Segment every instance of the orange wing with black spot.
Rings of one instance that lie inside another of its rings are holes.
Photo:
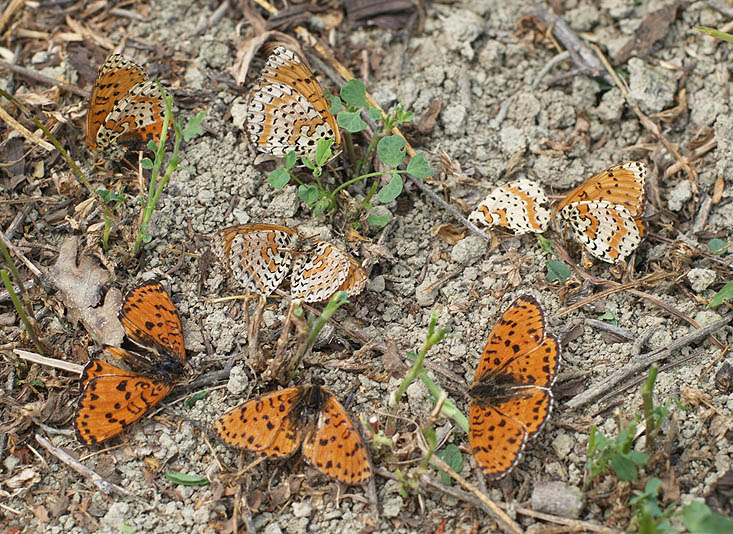
[[[292,455],[300,446],[303,439],[303,424],[297,412],[302,400],[307,393],[307,387],[292,387],[263,395],[246,402],[222,416],[215,422],[215,427],[220,437],[229,445],[241,448],[270,457],[286,457]]]
[[[156,281],[148,281],[131,290],[125,295],[119,314],[119,318],[128,337],[137,344],[143,347],[154,349],[163,354],[172,354],[185,361],[185,347],[180,318],[174,305],[169,295],[160,283]]]
[[[95,444],[106,440],[120,433],[131,424],[139,419],[170,392],[172,384],[118,368],[101,360],[93,359],[85,367],[81,378],[82,392],[78,403],[74,421],[76,435],[79,441],[87,445]]]
[[[502,413],[496,408],[489,406],[482,406],[475,402],[472,402],[469,409],[469,441],[475,460],[486,476],[498,479],[509,473],[517,463],[519,459],[527,438],[527,433],[523,424],[519,421]]]
[[[366,447],[358,430],[351,421],[345,409],[332,393],[320,388],[321,407],[316,424],[310,427],[303,441],[302,452],[305,459],[316,469],[333,478],[347,484],[362,484],[372,479],[372,469],[370,459]]]
[[[543,310],[535,299],[527,294],[518,298],[503,314],[497,322],[491,332],[475,374],[475,379],[478,380],[486,373],[503,369],[517,358],[533,351],[543,343],[545,336],[545,323]]]
[[[148,77],[142,67],[118,54],[114,54],[109,56],[99,70],[98,75],[92,90],[87,117],[87,134],[86,141],[90,149],[97,150],[97,135],[100,128],[109,114],[134,85],[147,81]]]
[[[124,155],[129,145],[143,144],[151,139],[158,141],[163,129],[165,106],[160,90],[154,82],[149,80],[142,67],[118,54],[110,55],[101,67],[92,91],[87,118],[87,145],[92,149],[111,159],[119,159]]]

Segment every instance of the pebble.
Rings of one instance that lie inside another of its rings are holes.
[[[242,365],[236,365],[231,369],[227,386],[227,390],[233,395],[239,395],[245,391],[249,384],[249,379]]]
[[[487,244],[481,237],[474,235],[469,235],[454,245],[451,251],[451,260],[461,265],[468,266],[473,264],[486,254]]]
[[[309,517],[312,513],[313,509],[311,503],[306,501],[302,501],[300,502],[293,502],[292,507],[293,514],[296,518],[300,518]]]
[[[701,268],[693,268],[687,273],[687,277],[691,284],[693,291],[700,293],[706,289],[715,282],[716,277],[716,273],[714,270]]]
[[[531,498],[531,506],[533,510],[569,518],[577,518],[582,510],[584,503],[582,491],[578,488],[561,482],[538,482],[534,487]]]

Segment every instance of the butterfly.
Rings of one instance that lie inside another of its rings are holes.
[[[254,398],[225,414],[216,421],[215,428],[225,443],[272,458],[284,458],[290,456],[300,449],[305,460],[320,472],[347,484],[363,484],[373,477],[371,463],[366,446],[358,430],[351,421],[345,409],[332,393],[318,384],[282,389]]]
[[[341,141],[338,125],[322,89],[310,70],[295,53],[279,45],[273,50],[266,63],[257,82],[252,90],[247,109],[246,128],[250,143],[260,151],[281,157],[294,150],[300,155],[313,157],[318,140],[330,138],[334,140],[332,147],[340,147]]]
[[[520,179],[495,188],[468,217],[470,221],[476,223],[482,223],[489,227],[498,225],[513,231],[517,234],[536,232],[544,232],[548,227],[550,220],[550,211],[544,206],[550,203],[545,193],[537,183],[527,179]]]
[[[637,248],[646,231],[641,217],[644,209],[644,186],[648,168],[643,162],[631,161],[613,166],[595,175],[572,191],[555,207],[562,219],[568,222],[577,240],[583,244],[590,254],[603,261],[610,263],[617,263],[623,260]]]
[[[471,400],[469,410],[469,442],[476,462],[487,477],[498,479],[507,475],[517,463],[527,441],[536,435],[550,415],[554,398],[550,389],[555,380],[560,360],[560,345],[556,338],[545,331],[544,311],[533,297],[525,295],[518,298],[503,314],[491,332],[475,374],[475,379],[469,390]]]
[[[315,244],[310,252],[298,254],[293,263],[290,290],[291,298],[301,298],[306,302],[323,302],[328,300],[338,291],[346,291],[350,297],[360,294],[366,286],[367,280],[366,272],[356,260],[348,254],[327,241],[315,240]]]
[[[297,232],[291,228],[273,224],[256,223],[232,226],[219,231],[212,240],[212,252],[226,267],[245,290],[252,290],[266,297],[276,290],[288,274],[294,249],[299,241]]]
[[[141,417],[168,394],[176,381],[184,375],[185,349],[180,319],[171,298],[159,282],[149,281],[129,291],[123,299],[119,317],[128,338],[134,343],[147,350],[146,355],[111,346],[104,346],[105,351],[116,358],[121,359],[135,371],[129,371],[95,358],[89,361],[82,373],[80,385],[81,393],[74,418],[77,439],[83,444],[90,445],[104,441],[118,434]]]
[[[152,139],[158,141],[162,132],[165,107],[161,93],[156,84],[149,79],[142,67],[118,54],[113,54],[108,57],[100,69],[92,91],[87,116],[87,129],[86,142],[90,149],[101,153],[105,158],[120,159],[131,145],[143,144]]]

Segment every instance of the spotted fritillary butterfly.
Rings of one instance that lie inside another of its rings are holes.
[[[158,141],[162,132],[165,107],[161,93],[156,84],[149,79],[142,67],[118,54],[113,54],[108,57],[100,69],[92,91],[87,118],[87,130],[86,141],[89,148],[110,159],[120,159],[128,148],[145,143],[151,139]]]
[[[105,351],[116,358],[124,360],[135,371],[128,371],[98,359],[92,359],[84,368],[80,382],[81,394],[74,419],[76,435],[80,442],[89,445],[104,441],[120,433],[131,424],[139,419],[169,393],[175,382],[184,375],[185,349],[180,319],[171,298],[160,283],[151,281],[130,290],[123,299],[119,317],[129,339],[146,350],[145,355],[117,347],[105,346]]]
[[[623,260],[636,249],[645,233],[645,226],[641,219],[644,208],[644,186],[648,168],[643,162],[631,161],[613,166],[595,175],[568,194],[555,208],[559,213],[561,218],[569,224],[576,239],[584,245],[590,254],[605,262],[617,263]]]
[[[316,384],[288,388],[269,393],[248,401],[224,415],[216,421],[215,428],[225,443],[271,458],[284,458],[290,456],[300,449],[305,460],[319,471],[345,484],[364,484],[372,478],[372,469],[368,451],[359,431],[352,422],[343,406],[332,393]]]
[[[323,302],[328,300],[338,291],[346,291],[350,297],[360,294],[366,286],[367,280],[366,272],[356,260],[348,254],[327,241],[316,240],[311,251],[299,254],[294,261],[291,279],[290,293],[292,298],[300,298],[307,302]]]
[[[251,144],[260,151],[281,157],[294,150],[300,155],[313,157],[318,140],[330,138],[334,140],[332,147],[339,147],[341,142],[339,130],[336,120],[329,110],[330,106],[321,87],[310,70],[295,53],[282,46],[277,46],[269,57],[257,83],[252,90],[247,110],[246,128]]]
[[[496,479],[506,476],[517,463],[527,441],[536,435],[550,415],[554,398],[550,389],[555,380],[560,360],[560,345],[555,337],[546,333],[544,314],[538,302],[530,296],[525,295],[518,298],[503,314],[491,332],[475,374],[475,380],[469,390],[471,401],[469,411],[469,440],[475,460],[486,476]]]
[[[482,223],[488,226],[500,226],[513,231],[517,234],[544,232],[548,227],[550,220],[550,212],[546,207],[549,203],[547,196],[540,185],[533,181],[526,179],[520,179],[513,182],[508,183],[494,189],[469,216],[470,221],[476,223]]]

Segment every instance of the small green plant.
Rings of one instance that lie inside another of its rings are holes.
[[[710,252],[716,255],[722,256],[727,255],[730,244],[718,238],[714,238],[707,243],[707,247]]]
[[[682,509],[683,522],[685,526],[691,534],[728,534],[733,531],[733,518],[727,517],[712,511],[705,503],[697,501],[692,501]]]
[[[607,474],[612,467],[619,479],[625,481],[634,481],[638,476],[638,467],[644,466],[648,460],[648,455],[642,452],[632,450],[639,419],[635,418],[626,425],[620,425],[620,430],[615,439],[609,439],[593,425],[589,435],[586,466],[587,474],[584,483],[584,490],[588,489],[593,481],[597,476]]]
[[[548,282],[560,281],[562,284],[570,277],[571,273],[570,267],[562,261],[554,260],[546,260],[547,274],[546,278]]]
[[[299,197],[311,208],[315,216],[333,211],[336,206],[336,196],[340,191],[353,184],[375,178],[368,193],[360,203],[364,210],[369,211],[375,207],[372,202],[375,195],[378,202],[384,204],[391,202],[399,196],[403,189],[402,174],[408,173],[417,178],[423,179],[432,176],[435,171],[429,164],[422,152],[410,159],[405,170],[399,169],[406,157],[406,141],[402,136],[390,134],[393,129],[413,119],[413,114],[407,111],[400,105],[395,106],[386,116],[382,116],[380,110],[367,104],[365,86],[360,80],[351,80],[341,89],[340,96],[330,95],[331,112],[336,114],[338,124],[344,131],[344,143],[349,160],[354,164],[354,177],[331,189],[322,179],[324,165],[332,158],[332,140],[322,139],[317,143],[314,159],[300,157],[301,164],[310,170],[315,183],[306,184],[295,175],[294,171],[299,156],[293,151],[286,155],[284,166],[273,171],[268,176],[268,184],[277,189],[284,187],[292,180],[298,183]],[[352,134],[365,130],[368,125],[360,118],[363,110],[375,121],[381,120],[381,129],[375,133],[361,158],[356,159]],[[389,169],[370,173],[369,164],[375,151],[378,158]],[[369,225],[384,226],[390,218],[373,214],[366,218]],[[391,176],[387,184],[379,188],[379,177],[386,174]]]
[[[123,186],[118,193],[116,193],[103,189],[96,190],[97,192],[106,204],[113,203],[111,211],[115,210],[126,201],[127,197],[125,193],[125,187]],[[112,222],[105,212],[103,212],[105,225],[103,235],[103,249],[107,251],[108,247],[109,236],[112,228]]]
[[[174,171],[178,170],[182,160],[179,155],[181,141],[188,141],[202,132],[201,123],[205,116],[205,110],[190,118],[185,128],[181,124],[172,114],[172,96],[168,95],[159,83],[158,84],[165,103],[165,110],[163,126],[160,138],[157,146],[153,140],[149,141],[147,146],[155,155],[155,159],[143,158],[141,164],[143,168],[152,171],[148,191],[147,200],[143,209],[140,226],[136,240],[133,246],[133,255],[137,254],[144,243],[148,243],[152,239],[147,230],[149,223],[160,196]],[[172,124],[174,129],[174,145],[173,152],[167,162],[165,172],[161,179],[160,173],[165,157],[165,145],[169,124]]]
[[[723,288],[714,295],[707,307],[709,308],[713,308],[723,304],[723,302],[727,300],[729,301],[733,300],[733,281],[726,284]]]
[[[635,495],[630,501],[633,512],[632,523],[637,526],[639,534],[661,534],[668,532],[672,529],[669,518],[673,513],[675,508],[675,504],[670,504],[666,509],[662,510],[659,503],[658,498],[659,491],[662,485],[662,481],[658,478],[654,477],[649,479],[646,483],[644,491],[635,491]]]
[[[615,312],[612,310],[607,310],[605,313],[598,317],[598,319],[602,321],[606,321],[615,326],[619,325],[618,324],[617,317],[616,319]]]

